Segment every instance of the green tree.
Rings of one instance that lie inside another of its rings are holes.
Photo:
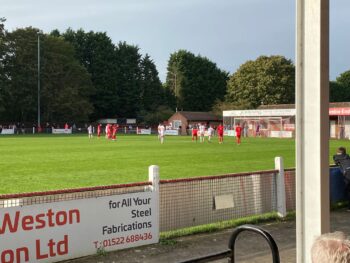
[[[344,88],[342,85],[335,81],[330,81],[329,85],[330,93],[329,101],[332,102],[341,102],[348,101],[350,95],[349,94],[349,89]]]
[[[336,80],[337,83],[348,89],[350,89],[350,70],[348,71],[346,71],[340,74],[341,75],[337,77]]]
[[[116,56],[115,46],[109,37],[105,33],[89,31],[88,33],[81,29],[77,31],[73,31],[71,28],[61,35],[74,46],[76,53],[76,57],[91,75],[91,79],[95,89],[94,93],[90,99],[95,109],[94,113],[91,115],[91,119],[95,120],[99,118],[114,117],[118,115],[119,102],[118,79],[118,63]],[[51,34],[57,36],[61,34],[55,29]]]
[[[161,82],[158,75],[158,72],[154,63],[147,53],[142,59],[140,64],[141,70],[141,101],[143,110],[153,112],[161,105],[164,105],[164,90]]]
[[[85,120],[88,115],[92,112],[92,107],[87,99],[87,94],[92,93],[92,86],[90,81],[90,77],[84,68],[80,66],[74,55],[74,47],[60,38],[47,36],[42,33],[41,37],[41,90],[40,94],[41,100],[41,111],[42,121],[66,121],[74,119],[78,121]],[[6,96],[4,103],[5,112],[0,115],[1,120],[11,121],[34,122],[37,117],[37,98],[38,94],[37,85],[38,77],[37,60],[38,29],[29,27],[29,28],[18,29],[12,32],[7,33],[4,40],[6,48],[4,54],[2,62],[4,66],[1,78],[5,78],[5,83],[0,92],[2,96]]]
[[[294,103],[295,95],[295,68],[292,61],[282,56],[260,56],[254,61],[248,61],[240,66],[240,67],[230,78],[228,82],[228,93],[226,97],[226,101],[240,104],[240,101],[248,102],[248,108],[255,108],[262,104],[271,104]]]
[[[350,101],[350,71],[345,71],[336,78],[336,81],[330,81],[330,102],[345,102]]]
[[[142,79],[141,74],[141,69],[140,65],[141,61],[141,56],[139,53],[139,48],[136,46],[129,45],[125,42],[120,42],[116,48],[116,61],[118,64],[118,70],[117,74],[118,84],[118,92],[119,100],[118,111],[118,115],[125,118],[130,117],[136,117],[138,112],[142,109],[141,100],[141,93],[142,89],[141,84]]]
[[[0,117],[1,120],[12,121],[32,121],[36,120],[37,112],[37,36],[38,30],[33,28],[28,28],[24,29],[18,29],[12,32],[8,32],[4,38],[4,46],[2,64],[3,62],[3,69],[1,75],[3,80],[1,92],[2,96],[7,98],[3,102],[5,110]]]
[[[226,93],[227,73],[219,69],[215,63],[211,62],[208,58],[200,56],[196,56],[190,52],[184,50],[180,50],[172,54],[171,55],[168,64],[168,72],[166,81],[166,85],[173,93],[176,98],[177,107],[184,110],[195,111],[209,111],[212,107],[217,99],[223,99]]]
[[[247,101],[237,101],[233,102],[217,100],[213,106],[212,111],[212,112],[218,116],[221,116],[224,110],[244,110],[249,108],[250,107],[250,103]]]
[[[167,106],[163,105],[162,105],[157,108],[157,109],[153,111],[145,112],[145,115],[143,116],[143,120],[145,124],[151,125],[155,125],[159,123],[169,119],[174,113],[174,111]]]
[[[42,111],[44,120],[53,121],[87,121],[89,116],[93,111],[93,107],[89,99],[94,92],[94,88],[92,84],[90,76],[86,69],[83,67],[75,57],[75,51],[73,46],[62,37],[44,36],[42,42],[42,51],[43,55],[42,62],[42,90],[41,94],[42,98]]]
[[[5,41],[5,37],[6,33],[5,28],[4,22],[5,24],[6,19],[0,17],[0,114],[5,111],[4,102],[5,99],[4,88],[6,84],[5,83],[6,80],[5,75],[4,67],[5,67],[4,63],[5,49],[6,48]]]

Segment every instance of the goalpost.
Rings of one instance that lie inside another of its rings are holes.
[[[242,135],[249,137],[262,137],[285,138],[289,138],[293,137],[294,133],[295,127],[294,117],[238,117],[226,117],[224,120],[225,128],[228,130],[234,130],[239,123],[242,128]]]

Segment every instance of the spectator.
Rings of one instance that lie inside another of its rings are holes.
[[[347,192],[348,200],[348,211],[350,211],[350,157],[346,152],[346,148],[344,147],[339,147],[337,150],[336,154],[333,157],[333,159],[336,165],[339,166],[340,169],[344,177],[345,188]]]
[[[243,126],[243,133],[244,137],[248,137],[248,124],[245,122]]]
[[[50,133],[50,123],[48,122],[46,122],[46,128],[45,129],[46,133]]]
[[[260,123],[257,123],[256,126],[255,137],[262,135],[260,133]]]
[[[330,233],[324,234],[317,238],[312,246],[311,251],[311,258],[313,263],[343,263],[350,262],[350,240],[346,239],[345,234],[341,232]]]

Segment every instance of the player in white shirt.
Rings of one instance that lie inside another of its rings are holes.
[[[91,124],[90,124],[87,129],[88,129],[88,136],[90,139],[93,138],[93,129]]]
[[[208,142],[210,143],[211,142],[211,138],[214,134],[214,130],[211,125],[208,129],[207,134],[208,132]]]
[[[159,124],[158,129],[158,137],[160,140],[161,144],[163,144],[164,140],[164,138],[165,128],[163,124]]]
[[[199,125],[199,129],[200,143],[204,142],[205,128],[205,127],[201,122]]]

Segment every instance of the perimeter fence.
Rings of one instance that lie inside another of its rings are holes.
[[[277,212],[282,216],[286,216],[286,211],[295,210],[295,169],[284,170],[281,159],[275,170],[261,171],[213,176],[170,180],[161,180],[159,185],[160,199],[159,211],[160,231],[167,231],[217,222],[271,212]],[[87,199],[106,196],[146,191],[151,187],[152,182],[143,182],[139,183],[116,185],[42,192],[2,195],[0,197],[0,209],[15,206],[23,206],[81,199]]]

